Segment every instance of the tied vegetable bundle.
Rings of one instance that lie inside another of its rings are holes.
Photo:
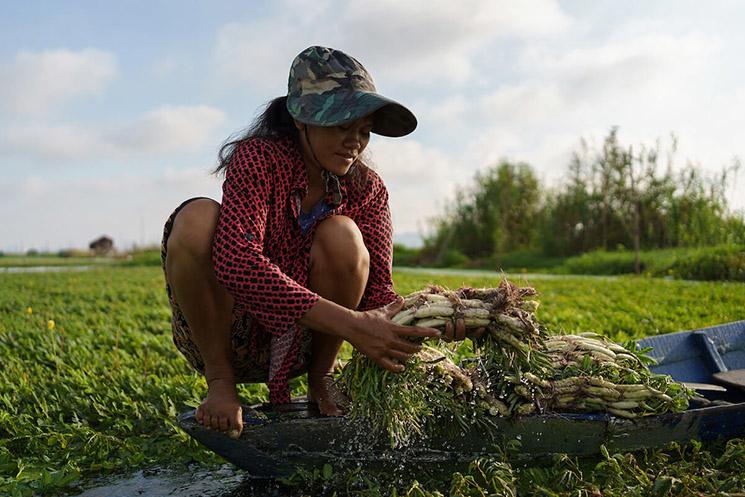
[[[667,376],[651,373],[647,366],[652,360],[632,344],[621,346],[597,334],[549,335],[534,316],[538,306],[533,288],[516,286],[504,279],[497,288],[483,289],[463,288],[453,291],[436,286],[408,295],[403,308],[393,319],[396,323],[444,329],[447,322],[463,319],[467,329],[486,328],[488,332],[474,342],[474,355],[455,364],[452,353],[445,347],[427,346],[407,363],[404,373],[391,373],[381,368],[365,357],[355,352],[340,376],[341,385],[352,401],[348,418],[367,422],[374,434],[385,434],[393,447],[402,446],[434,429],[449,428],[462,431],[475,424],[490,424],[489,416],[508,416],[547,412],[606,412],[627,418],[685,410],[692,392]]]
[[[605,411],[620,417],[629,418],[687,410],[689,400],[695,393],[667,376],[650,372],[647,365],[655,362],[642,351],[636,351],[634,342],[623,347],[596,333],[582,333],[578,335],[564,335],[550,336],[543,342],[555,372],[552,378],[547,381],[532,382],[535,387],[529,394],[535,403],[550,411],[573,411],[582,412]],[[520,391],[524,396],[528,392]]]

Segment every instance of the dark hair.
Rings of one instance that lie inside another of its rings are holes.
[[[262,112],[257,116],[247,130],[236,135],[230,136],[221,147],[218,153],[218,166],[211,172],[216,175],[224,174],[233,157],[236,150],[245,142],[251,139],[260,138],[277,140],[289,139],[298,147],[300,147],[298,130],[286,106],[287,96],[282,96],[269,101]],[[367,180],[367,173],[369,169],[366,163],[368,159],[360,157],[350,171],[349,176],[355,186],[364,187]]]
[[[252,138],[285,139],[289,139],[299,146],[299,133],[290,114],[286,107],[287,96],[282,96],[269,101],[262,112],[257,116],[247,130],[237,135],[233,135],[227,139],[218,152],[218,166],[213,170],[213,174],[224,173],[236,150],[240,145]]]

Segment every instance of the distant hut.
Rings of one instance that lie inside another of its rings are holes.
[[[94,252],[97,255],[105,255],[113,251],[113,240],[109,237],[104,235],[93,241],[89,245],[90,250]]]

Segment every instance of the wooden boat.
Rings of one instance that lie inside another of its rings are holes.
[[[740,381],[745,367],[745,320],[714,327],[651,337],[639,341],[639,347],[655,347],[649,354],[659,361],[651,370],[670,375],[696,389],[701,396],[687,411],[630,420],[603,414],[552,413],[515,418],[494,418],[494,429],[475,428],[467,432],[430,437],[403,449],[394,450],[364,433],[343,418],[322,417],[305,401],[292,402],[279,412],[267,405],[243,406],[244,430],[239,439],[232,439],[221,433],[203,428],[195,422],[194,411],[182,413],[178,423],[187,433],[208,448],[255,477],[274,478],[290,474],[298,468],[321,468],[326,462],[336,467],[348,465],[379,468],[440,468],[451,471],[464,467],[474,458],[495,453],[508,442],[518,441],[520,457],[541,458],[557,453],[585,456],[597,454],[603,445],[611,451],[633,450],[695,439],[704,441],[745,435],[745,381]]]

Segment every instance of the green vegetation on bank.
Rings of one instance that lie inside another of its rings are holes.
[[[110,265],[133,266],[160,266],[160,248],[149,248],[147,249],[139,249],[127,252],[115,253],[108,255],[96,255],[87,251],[75,251],[74,255],[70,255],[70,251],[62,251],[55,253],[41,253],[29,255],[13,254],[0,255],[0,268],[17,268],[60,266],[91,266]]]
[[[194,373],[171,343],[170,314],[159,267],[103,267],[81,272],[0,275],[0,495],[21,496],[67,494],[91,477],[111,472],[128,473],[143,467],[178,465],[194,460],[206,465],[218,463],[220,459],[200,447],[176,427],[175,414],[199,402],[206,392],[204,380]],[[478,462],[468,474],[455,474],[446,482],[404,480],[391,483],[363,473],[344,476],[346,483],[356,477],[356,486],[340,494],[391,495],[395,486],[398,495],[482,495],[503,492],[498,488],[519,489],[518,495],[577,495],[578,489],[612,489],[603,495],[647,495],[654,486],[663,496],[684,485],[690,495],[742,488],[744,441],[738,438],[725,445],[682,447],[636,454],[609,454],[587,466],[569,458],[559,458],[549,467],[512,466],[508,458]],[[527,281],[541,292],[540,320],[555,329],[598,331],[617,341],[744,319],[745,287],[742,283],[705,283],[633,278],[595,279],[559,278]],[[396,290],[403,295],[433,282],[450,287],[496,285],[495,278],[395,273]],[[243,385],[239,392],[247,405],[267,400],[264,385]],[[296,382],[296,394],[303,392],[303,382]],[[636,493],[622,493],[622,488],[633,488]]]
[[[626,250],[619,250],[612,252],[598,250],[571,257],[546,257],[539,252],[526,250],[489,258],[472,260],[462,255],[457,257],[450,255],[452,263],[439,266],[472,269],[500,270],[509,273],[545,273],[566,274],[611,275],[634,274],[636,269],[636,254]],[[658,277],[670,277],[678,279],[722,281],[745,281],[745,245],[722,245],[718,246],[652,250],[639,252],[640,273],[645,276]],[[394,266],[416,266],[422,262],[415,249],[394,250]]]
[[[599,147],[590,147],[583,142],[567,165],[563,183],[549,187],[540,183],[530,164],[505,160],[476,174],[470,185],[461,187],[453,200],[433,222],[418,258],[420,265],[440,266],[466,265],[471,261],[511,258],[518,254],[540,254],[543,258],[571,257],[594,251],[610,251],[623,247],[634,254],[661,249],[685,249],[724,245],[745,245],[745,219],[742,212],[734,212],[729,208],[728,193],[740,164],[737,160],[714,176],[706,174],[700,166],[693,164],[680,168],[674,168],[677,143],[674,137],[668,150],[661,150],[659,142],[653,146],[630,146],[621,143],[618,133],[614,127]],[[634,257],[633,271],[642,273],[641,261]]]
[[[79,266],[88,265],[111,264],[116,262],[116,259],[105,257],[84,256],[64,257],[54,254],[42,254],[34,256],[22,255],[17,255],[13,254],[0,257],[0,268],[15,267],[29,267],[52,266]]]
[[[669,276],[680,279],[745,281],[745,246],[715,246],[711,247],[649,251],[640,253],[641,273],[651,276]],[[557,270],[569,274],[585,274],[606,275],[635,273],[635,256],[632,252],[624,251],[611,252],[595,251],[567,259]]]

